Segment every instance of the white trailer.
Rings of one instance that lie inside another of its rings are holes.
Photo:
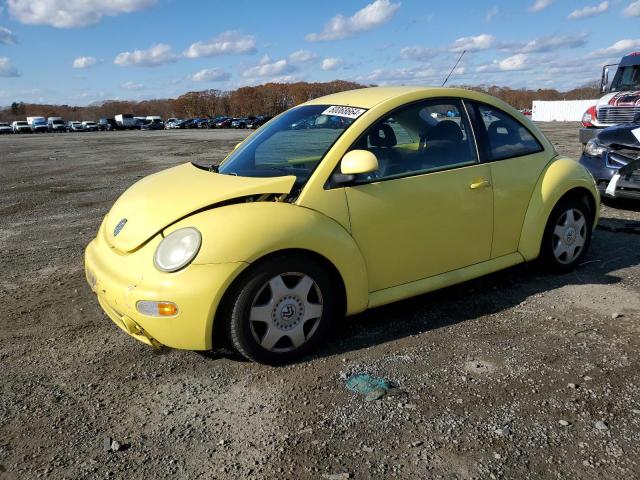
[[[532,113],[532,121],[549,122],[555,121],[566,122],[580,122],[585,111],[590,107],[596,104],[597,100],[592,100],[543,101],[533,100]]]

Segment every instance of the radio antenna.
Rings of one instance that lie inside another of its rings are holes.
[[[447,82],[462,58],[466,52],[466,50],[463,50],[460,56],[451,70],[445,79],[441,86],[444,87]]]

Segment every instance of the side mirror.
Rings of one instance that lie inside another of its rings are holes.
[[[342,175],[355,175],[369,173],[378,170],[379,166],[377,158],[372,152],[365,150],[352,150],[345,154],[341,161],[340,168]]]
[[[601,84],[601,93],[606,93],[608,89],[609,79],[609,68],[604,66],[603,70]]]

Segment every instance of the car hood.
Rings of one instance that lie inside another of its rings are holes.
[[[640,149],[640,123],[633,123],[631,124],[626,124],[610,127],[603,130],[598,134],[598,142],[605,146],[614,148],[623,148]]]
[[[196,166],[190,163],[186,163],[143,178],[125,191],[115,203],[108,214],[105,223],[105,235],[108,242],[120,251],[133,251],[168,226],[193,213],[222,203],[251,196],[266,194],[288,194],[294,186],[296,176],[289,176],[262,178],[244,177],[218,174]]]

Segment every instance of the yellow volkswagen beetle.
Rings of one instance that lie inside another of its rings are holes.
[[[579,163],[559,155],[535,125],[507,104],[484,94],[459,89],[392,87],[355,90],[322,97],[286,111],[249,136],[218,166],[204,167],[188,163],[146,177],[128,189],[114,204],[85,253],[86,277],[104,311],[123,331],[147,344],[206,351],[225,336],[245,358],[273,364],[290,361],[318,346],[334,321],[371,308],[464,281],[539,257],[556,271],[570,270],[585,256],[599,213],[599,196],[592,177]]]

